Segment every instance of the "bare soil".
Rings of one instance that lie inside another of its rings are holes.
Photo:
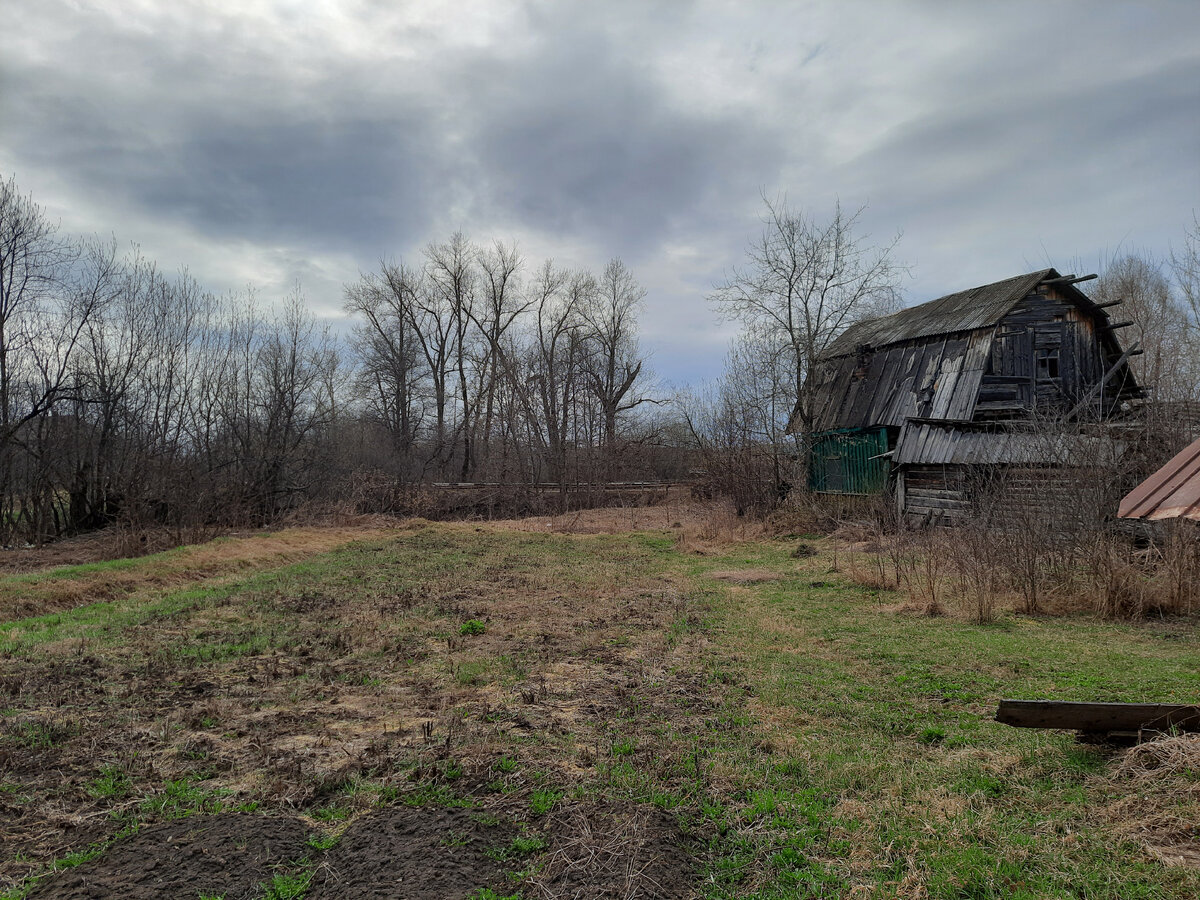
[[[336,900],[349,897],[395,900],[418,897],[440,900],[458,900],[488,887],[503,893],[505,870],[498,858],[507,851],[513,830],[465,808],[401,807],[381,810],[358,818],[324,859],[307,896],[308,900]]]
[[[48,876],[36,896],[83,896],[97,882],[112,896],[140,896],[141,885],[174,885],[165,862],[145,871],[133,861],[186,834],[212,847],[193,861],[201,867],[233,843],[305,814],[309,832],[348,820],[346,833],[315,870],[311,896],[414,896],[386,892],[386,885],[424,883],[423,896],[464,897],[506,867],[487,855],[501,835],[543,834],[556,865],[545,869],[572,890],[547,896],[626,896],[621,885],[638,884],[638,896],[674,897],[697,869],[666,816],[590,811],[550,828],[529,808],[532,794],[553,788],[565,809],[570,788],[595,782],[619,741],[629,741],[628,759],[645,768],[685,771],[674,757],[677,736],[701,729],[720,701],[690,660],[689,640],[670,637],[673,624],[698,623],[696,601],[654,562],[654,550],[623,542],[606,554],[570,555],[574,544],[595,538],[516,536],[508,530],[456,525],[377,532],[302,529],[198,550],[178,577],[204,559],[221,560],[223,572],[253,572],[340,541],[345,547],[318,567],[209,595],[166,615],[151,612],[163,590],[150,588],[143,560],[127,574],[143,590],[116,603],[141,615],[140,624],[45,641],[32,650],[0,653],[0,828],[0,888],[44,871],[49,862],[105,844],[133,817],[144,829],[75,871]],[[209,816],[201,832],[196,816],[241,807],[283,818]],[[637,864],[627,871],[603,850],[619,839]],[[0,635],[20,645],[26,626],[14,621]],[[261,866],[229,882],[238,890],[261,877]],[[470,816],[497,809],[503,825],[485,825]],[[467,620],[485,623],[481,634],[459,633]],[[515,769],[497,767],[504,755],[520,760]],[[579,836],[595,838],[600,849],[586,851]],[[112,880],[131,865],[129,885]],[[597,893],[578,892],[594,881]]]
[[[726,570],[717,570],[710,573],[708,577],[734,584],[752,584],[780,580],[785,577],[787,573],[769,569],[759,568],[750,568],[746,569]]]
[[[263,883],[269,882],[274,871],[304,856],[309,828],[296,818],[279,818],[247,814],[192,817],[146,828],[114,845],[100,857],[40,881],[29,895],[30,900],[85,900],[89,898],[122,898],[126,900],[155,900],[167,897],[219,896],[231,900],[261,896]]]

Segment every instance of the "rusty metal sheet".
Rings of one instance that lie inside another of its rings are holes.
[[[1120,517],[1159,520],[1171,518],[1187,518],[1200,521],[1200,439],[1183,450],[1131,492],[1122,500],[1118,513]]]

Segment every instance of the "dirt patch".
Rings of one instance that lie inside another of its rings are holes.
[[[260,896],[262,883],[269,882],[276,868],[297,860],[305,855],[309,830],[299,819],[230,814],[217,816],[188,818],[144,829],[117,844],[96,859],[71,870],[47,877],[28,895],[33,900],[73,900],[77,898],[118,897],[129,900],[210,895],[232,900]]]
[[[666,811],[653,807],[631,809],[606,806],[573,806],[554,813],[546,826],[546,833],[552,837],[543,868],[532,883],[540,897],[551,898],[571,897],[575,900],[623,900],[634,897],[649,900],[680,900],[693,896],[696,868],[674,817]]]
[[[735,584],[753,584],[779,580],[786,577],[785,573],[761,568],[751,568],[736,570],[720,570],[707,573],[710,578]]]
[[[490,818],[466,809],[417,808],[399,807],[366,815],[354,821],[320,866],[307,897],[312,900],[353,897],[358,898],[464,898],[480,889],[504,887],[505,868],[497,858],[507,852],[513,833]]]
[[[678,754],[691,735],[707,734],[719,703],[712,684],[689,661],[706,638],[702,602],[682,578],[661,569],[660,550],[633,540],[522,534],[466,525],[438,525],[375,540],[304,579],[271,580],[149,619],[119,635],[50,641],[0,658],[0,698],[11,712],[0,731],[0,893],[118,829],[110,813],[138,816],[148,828],[183,810],[206,813],[257,802],[258,812],[293,816],[298,810],[331,821],[369,817],[402,799],[443,805],[473,777],[504,783],[503,798],[527,814],[532,793],[598,783],[617,744],[627,762],[659,779],[686,779]],[[353,877],[363,867],[334,861],[316,878]],[[469,619],[487,624],[480,633],[460,633]],[[356,896],[353,886],[338,894],[331,881],[325,896]],[[489,886],[505,897],[513,887],[503,880]]]

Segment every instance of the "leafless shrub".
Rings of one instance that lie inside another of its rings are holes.
[[[957,580],[959,602],[975,623],[986,624],[994,619],[998,600],[1005,587],[998,552],[998,543],[983,522],[971,519],[956,530],[953,541],[947,542],[948,563],[953,569]]]
[[[1146,573],[1135,559],[1132,546],[1122,540],[1102,539],[1095,543],[1090,554],[1090,578],[1088,582],[1093,598],[1093,610],[1104,618],[1131,619],[1141,617],[1147,608],[1147,594],[1148,584]]]
[[[947,539],[945,530],[935,527],[913,532],[910,543],[911,549],[906,579],[910,594],[927,616],[940,616],[946,614],[943,602],[945,589],[946,551]]]

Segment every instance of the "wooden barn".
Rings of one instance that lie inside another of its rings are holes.
[[[1010,492],[1046,498],[1067,489],[1053,474],[1087,459],[1093,464],[1116,451],[1107,436],[1079,429],[1048,436],[1045,422],[1104,422],[1112,417],[1140,394],[1127,362],[1137,348],[1122,349],[1116,331],[1127,323],[1111,321],[1107,308],[1090,300],[1076,285],[1085,280],[1046,269],[956,293],[850,327],[832,344],[812,377],[813,423],[809,436],[809,489],[820,492],[871,494],[893,484],[899,509],[909,520],[953,520],[971,509],[971,485],[989,470],[1004,468]]]

